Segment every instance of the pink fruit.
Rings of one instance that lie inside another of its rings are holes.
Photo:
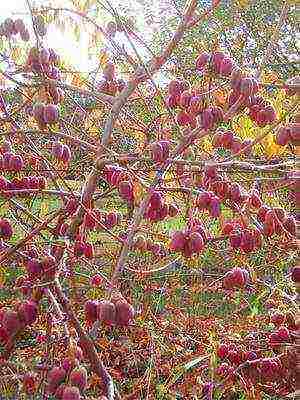
[[[224,57],[220,64],[219,69],[219,73],[224,76],[226,76],[226,77],[231,75],[233,68],[233,63],[231,59],[227,57]]]
[[[212,53],[210,61],[210,63],[215,73],[220,73],[220,70],[221,64],[223,61],[223,60],[225,57],[224,53],[218,51],[213,53]]]
[[[244,287],[246,283],[245,274],[244,270],[240,268],[235,268],[230,271],[231,273],[231,279],[235,287]]]
[[[212,197],[211,193],[207,192],[203,192],[198,195],[197,195],[196,199],[196,203],[197,207],[201,210],[202,209],[206,209],[209,207]]]
[[[49,386],[49,391],[53,393],[57,388],[64,380],[66,376],[66,372],[63,368],[57,367],[53,367],[49,372],[47,378],[47,379]]]
[[[163,200],[162,198],[162,194],[160,192],[156,191],[152,192],[149,202],[149,203],[154,209],[158,209],[161,208]]]
[[[44,116],[44,112],[45,106],[42,104],[36,104],[33,109],[33,115],[36,120],[39,124],[44,125],[45,123]]]
[[[115,305],[111,302],[107,300],[102,300],[98,303],[97,310],[97,318],[102,322],[107,325],[114,325],[116,321],[116,309]]]
[[[191,123],[192,120],[191,115],[184,111],[180,111],[177,115],[176,118],[177,123],[181,126],[185,126]]]
[[[72,370],[69,377],[69,384],[70,384],[77,387],[82,391],[86,388],[87,384],[87,373],[86,369],[82,366],[80,367],[78,367]]]
[[[86,258],[92,259],[94,256],[94,248],[92,244],[90,243],[86,243],[84,244],[83,253]]]
[[[7,310],[4,314],[2,320],[2,324],[7,333],[11,336],[17,333],[21,328],[21,322],[17,313],[18,312],[16,312],[12,310]]]
[[[278,337],[280,341],[285,342],[290,340],[290,334],[289,330],[285,327],[282,327],[280,328],[275,332]]]
[[[97,286],[95,287],[101,286],[103,282],[103,277],[102,279],[101,275],[97,274],[95,275],[93,275],[90,280],[90,284],[93,286]]]
[[[291,273],[291,277],[292,281],[296,283],[300,283],[300,266],[296,266],[292,268]]]
[[[210,206],[210,213],[211,217],[216,218],[218,218],[220,216],[221,212],[220,201],[218,197],[212,197],[210,203],[209,208]]]
[[[71,151],[68,145],[63,145],[62,148],[62,154],[61,159],[64,163],[68,163],[71,159]]]
[[[170,244],[170,250],[177,251],[182,251],[184,247],[186,242],[186,238],[183,232],[181,231],[177,231],[173,233]]]
[[[205,52],[199,55],[196,60],[196,67],[198,70],[202,70],[208,63],[209,62],[210,54]]]
[[[277,312],[272,315],[271,314],[270,321],[277,326],[279,326],[283,324],[284,324],[285,320],[285,315],[281,313],[280,313]]]
[[[24,167],[24,163],[23,158],[19,155],[15,155],[17,156],[13,156],[11,160],[11,170],[15,172],[17,172],[21,171]]]
[[[121,197],[125,200],[130,203],[132,203],[134,199],[133,188],[133,186],[131,182],[129,181],[123,181],[119,183],[118,188],[119,193]]]
[[[218,349],[217,352],[217,356],[222,359],[225,359],[227,357],[229,350],[228,346],[224,344],[221,344]]]
[[[13,233],[13,231],[10,222],[6,219],[0,219],[0,238],[7,239],[5,240],[10,239]]]
[[[215,118],[210,108],[204,109],[201,115],[201,120],[202,128],[206,131],[210,130],[213,126],[214,124]]]
[[[188,85],[182,82],[184,81],[176,80],[171,80],[168,86],[168,91],[170,95],[173,95],[178,96],[186,89],[184,88],[188,89]]]
[[[50,124],[55,123],[58,121],[59,115],[58,107],[56,105],[52,104],[49,104],[45,106],[44,105],[43,118],[46,124]]]
[[[52,155],[58,159],[61,160],[63,155],[63,144],[59,142],[53,142],[52,147]]]
[[[191,100],[192,96],[192,95],[189,91],[185,91],[181,93],[179,101],[179,106],[181,106],[183,108],[188,108],[190,105]]]
[[[87,300],[85,304],[85,317],[87,321],[87,322],[92,323],[96,321],[97,319],[98,312],[97,310],[98,306],[98,302],[93,300]]]
[[[63,392],[62,399],[63,400],[80,400],[81,396],[80,397],[80,392],[78,388],[73,386],[66,386]]]
[[[166,107],[170,108],[174,108],[179,105],[179,103],[180,97],[175,95],[170,95],[166,97],[165,101]]]
[[[204,242],[203,238],[201,234],[197,232],[192,232],[189,237],[190,246],[193,253],[200,254],[204,247]]]
[[[26,325],[31,325],[36,321],[38,314],[38,308],[36,302],[28,300],[20,305],[18,308],[18,314],[21,322],[22,322]]]
[[[133,320],[134,315],[134,311],[133,307],[126,301],[124,300],[120,300],[115,303],[116,317],[116,325],[121,326],[128,326],[131,321]]]
[[[241,244],[242,238],[242,236],[240,232],[236,230],[233,230],[229,235],[229,239],[231,247],[235,249],[239,248]]]

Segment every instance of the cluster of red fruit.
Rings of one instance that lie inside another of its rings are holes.
[[[42,279],[47,281],[53,280],[56,274],[58,265],[57,260],[54,255],[50,254],[44,256],[39,258],[37,250],[35,248],[31,248],[28,252],[28,258],[24,262],[24,266],[26,270],[28,276],[28,280],[35,283],[37,279]]]
[[[47,126],[47,124],[52,124],[58,122],[59,116],[59,110],[57,106],[58,105],[52,104],[36,104],[34,107],[33,111],[33,115],[38,125],[41,130],[45,129]]]
[[[202,224],[195,220],[190,224],[189,228],[183,231],[175,231],[172,235],[169,247],[171,251],[179,252],[187,258],[191,258],[195,254],[199,254],[203,251],[207,238],[205,230]]]
[[[233,249],[240,249],[246,253],[249,253],[255,250],[260,248],[262,245],[262,235],[260,231],[256,228],[250,229],[243,226],[240,221],[234,220],[230,221],[225,222],[222,230],[224,235],[228,235],[230,244]]]
[[[104,168],[103,173],[104,177],[107,182],[113,186],[117,187],[121,198],[128,202],[129,204],[133,204],[134,200],[134,187],[129,175],[124,169],[113,165],[109,165]]]
[[[151,157],[153,161],[159,164],[163,163],[168,159],[170,152],[170,142],[166,140],[162,140],[152,143],[150,149],[151,153]]]
[[[94,248],[93,244],[87,242],[82,238],[80,236],[75,240],[74,245],[74,251],[73,249],[74,255],[77,259],[78,258],[82,256],[87,257],[85,258],[92,259],[94,256]]]
[[[52,49],[43,48],[39,49],[33,46],[28,53],[27,62],[27,67],[30,71],[43,74],[47,77],[55,80],[60,78],[60,73],[58,67],[59,61],[59,57],[56,52]]]
[[[163,257],[167,255],[167,249],[160,243],[154,242],[151,240],[146,240],[144,236],[142,235],[136,235],[133,242],[133,248],[142,252],[148,251],[152,253],[153,255]]]
[[[26,197],[26,190],[36,189],[41,190],[45,189],[46,185],[46,181],[45,177],[41,176],[28,176],[21,178],[14,177],[11,181],[0,175],[0,194],[3,190],[6,192],[1,194],[5,197],[8,197],[16,194],[16,192],[10,194],[10,191],[15,191],[22,190],[21,197]]]
[[[270,104],[260,96],[254,96],[250,99],[249,110],[249,116],[253,122],[255,122],[259,127],[263,127],[269,124],[270,124],[276,120],[276,112],[273,106]]]
[[[99,301],[93,300],[88,300],[85,304],[85,315],[87,323],[90,325],[97,321],[101,321],[104,325],[113,326],[124,327],[128,326],[132,321],[134,317],[134,308],[120,295],[116,296],[112,296],[111,301],[103,299]]]
[[[14,153],[10,152],[5,152],[2,154],[0,154],[0,171],[11,172],[20,172],[25,166],[23,158],[19,155],[15,155]]]
[[[289,143],[294,143],[299,144],[300,140],[300,124],[299,122],[297,123],[291,123],[285,126],[279,128],[276,134],[276,139],[275,137],[276,144],[280,145],[281,146],[285,146]]]
[[[238,268],[234,268],[226,273],[223,279],[223,287],[226,289],[230,289],[243,288],[246,286],[249,281],[249,274],[247,270],[246,269],[237,267]]]
[[[8,220],[4,218],[0,218],[0,239],[4,239],[6,240],[10,239],[13,233],[12,227],[9,221]]]
[[[119,92],[120,92],[124,89],[125,85],[126,84],[124,80],[120,79],[116,79],[116,75],[115,66],[112,62],[108,62],[105,66],[103,72],[103,79],[99,82],[98,83],[97,87],[98,91],[109,95],[114,96]]]
[[[284,326],[280,326],[276,331],[271,333],[269,337],[269,343],[271,347],[275,349],[279,347],[283,344],[286,343],[290,343],[292,339],[290,332],[288,328]]]
[[[233,70],[234,64],[232,59],[221,52],[217,51],[211,54],[206,52],[202,53],[197,57],[196,62],[196,67],[198,71],[205,72],[211,72],[225,77],[229,77]]]
[[[29,32],[24,23],[22,19],[16,19],[15,21],[10,18],[6,18],[4,22],[0,24],[0,37],[4,35],[7,39],[19,33],[22,40],[26,42],[28,42],[30,38]]]
[[[295,285],[297,293],[299,294],[300,292],[300,265],[293,267],[291,273],[291,278]]]
[[[263,224],[263,231],[264,235],[269,237],[275,234],[279,234],[277,235],[283,234],[284,230],[288,231],[291,235],[296,236],[296,223],[295,219],[291,216],[287,216],[285,212],[282,208],[279,207],[271,208],[267,206],[263,205],[258,209],[257,216],[258,220]]]
[[[38,304],[33,300],[27,300],[19,305],[15,310],[4,308],[0,308],[0,341],[3,345],[7,345],[9,342],[13,342],[14,337],[28,326],[33,325],[37,319],[38,315]]]
[[[61,161],[64,163],[69,163],[69,162],[71,159],[71,151],[68,145],[64,144],[61,143],[56,141],[52,145],[52,155],[60,161]]]
[[[211,217],[216,218],[220,217],[221,211],[221,203],[220,198],[213,193],[209,191],[203,191],[197,195],[195,201],[195,206],[200,210],[208,210],[210,213]]]
[[[54,395],[55,399],[60,400],[79,400],[82,398],[81,395],[87,387],[88,377],[87,371],[85,367],[79,364],[83,357],[83,353],[80,347],[76,346],[74,357],[70,357],[63,359],[60,366],[53,367],[48,373],[47,377],[47,381],[46,392],[50,395]]]
[[[176,206],[172,204],[168,204],[164,202],[163,197],[161,193],[157,191],[153,191],[150,198],[148,206],[144,214],[144,218],[145,218],[152,222],[156,222],[164,220],[167,216],[173,217],[177,215],[179,211],[177,207]]]
[[[242,150],[242,149],[251,144],[251,139],[246,139],[242,142],[239,138],[235,136],[233,132],[229,130],[226,131],[222,130],[218,130],[213,137],[213,142],[212,140],[213,147],[217,149],[219,148],[223,148],[232,151],[233,154],[238,153]],[[247,156],[251,156],[251,148],[247,148],[243,154]]]

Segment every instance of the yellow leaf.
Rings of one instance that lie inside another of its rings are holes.
[[[49,202],[46,198],[46,200],[42,201],[40,208],[40,212],[39,214],[40,218],[43,218],[48,214],[49,210]]]
[[[99,63],[101,67],[104,67],[107,62],[109,58],[109,57],[106,51],[101,51],[100,55],[99,56]]]

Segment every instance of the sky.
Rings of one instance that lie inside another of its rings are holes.
[[[63,54],[64,58],[72,65],[80,71],[90,71],[96,64],[87,57],[88,34],[84,29],[80,29],[80,40],[76,41],[73,33],[67,30],[64,33],[51,24],[48,29],[47,34],[44,41],[44,45],[55,49],[59,54]],[[135,9],[139,24],[142,24],[144,29],[142,29],[143,35],[145,37],[155,30],[159,20],[163,15],[164,11],[166,11],[169,0],[164,0],[149,2],[150,6],[145,14],[144,4],[143,0],[110,0],[113,5],[118,9],[121,14],[126,15],[126,8]],[[31,27],[31,38],[33,38],[32,26],[26,0],[0,0],[0,22],[4,21],[5,18],[9,17],[13,19],[22,18],[27,26]],[[74,9],[71,0],[29,0],[32,5],[36,2],[38,4],[46,5],[50,4],[55,7],[64,7]],[[117,34],[116,40],[119,44],[124,45],[127,51],[132,54],[132,50],[123,36],[123,34]],[[110,44],[104,42],[102,47],[110,48]],[[147,14],[152,16],[148,18],[150,26],[147,20]],[[99,25],[103,21],[98,20]],[[65,12],[64,15],[71,15]],[[143,52],[142,49],[138,49]]]

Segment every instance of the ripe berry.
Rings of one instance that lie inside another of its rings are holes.
[[[86,369],[82,366],[80,367],[78,367],[72,370],[69,377],[69,383],[72,385],[77,387],[82,391],[86,388],[87,384],[87,373]]]
[[[116,325],[121,326],[128,326],[129,324],[132,320],[134,316],[134,311],[133,307],[126,301],[124,300],[120,300],[115,303],[116,317]]]
[[[115,305],[111,302],[107,300],[102,300],[98,303],[97,308],[97,316],[100,321],[107,325],[114,325],[116,321],[116,310]]]
[[[98,302],[93,300],[88,300],[85,304],[85,317],[88,324],[90,324],[96,321],[98,316],[98,312],[97,308],[98,306]]]
[[[19,316],[16,311],[10,310],[6,310],[2,318],[2,324],[7,333],[11,336],[15,334],[20,330],[21,326],[21,322]]]
[[[272,315],[271,314],[270,321],[277,326],[283,325],[285,321],[285,315],[281,313],[276,313]]]
[[[292,281],[296,283],[300,283],[300,266],[296,266],[292,268],[291,273],[291,277]]]
[[[50,393],[54,393],[59,385],[59,384],[63,382],[66,376],[66,372],[63,368],[57,367],[53,367],[49,372],[47,377],[48,385],[48,390]]]
[[[80,400],[81,396],[80,397],[80,392],[78,388],[73,386],[66,386],[63,392],[62,400]]]
[[[177,251],[182,251],[184,247],[186,242],[186,238],[183,232],[181,231],[177,231],[173,233],[170,244],[170,250]]]
[[[38,314],[38,308],[36,302],[28,300],[20,305],[18,308],[18,315],[21,322],[22,322],[26,325],[31,325],[36,321]]]
[[[218,349],[217,352],[218,357],[222,359],[225,359],[227,357],[229,350],[228,346],[224,344],[221,344]]]

